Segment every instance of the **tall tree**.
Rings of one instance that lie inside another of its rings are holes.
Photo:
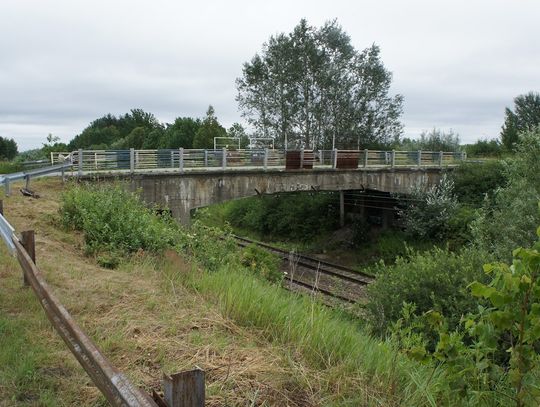
[[[194,119],[189,117],[175,118],[174,124],[169,124],[163,134],[159,147],[162,148],[178,148],[182,147],[186,149],[190,149],[193,148],[193,141],[196,134],[201,125],[200,119]]]
[[[402,96],[389,96],[392,75],[385,68],[380,59],[380,49],[374,45],[362,52],[355,51],[350,38],[335,21],[327,22],[322,28],[311,27],[303,18],[290,34],[282,33],[271,37],[263,46],[262,52],[243,66],[242,77],[237,79],[238,103],[243,115],[256,130],[258,136],[275,138],[279,146],[298,147],[329,148],[333,146],[354,147],[388,144],[399,138],[402,128],[399,118],[402,111]]]
[[[0,159],[12,160],[18,154],[18,150],[16,142],[12,139],[11,139],[0,137]]]
[[[219,124],[217,117],[215,116],[215,112],[214,107],[210,105],[206,113],[206,116],[202,122],[200,127],[195,135],[193,142],[193,148],[200,148],[209,149],[213,148],[214,144],[214,137],[226,137],[227,135],[225,128]]]
[[[536,126],[540,125],[540,93],[534,92],[530,92],[526,94],[517,96],[514,100],[514,111],[508,108],[505,109],[505,124],[502,126],[501,139],[502,144],[509,150],[514,150],[518,142],[519,133],[528,130],[533,130]]]

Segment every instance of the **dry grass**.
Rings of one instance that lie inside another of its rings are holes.
[[[54,226],[63,187],[59,180],[49,178],[33,182],[33,187],[42,197],[38,200],[23,197],[15,193],[4,201],[5,215],[17,230],[34,229],[36,233],[37,262],[57,296],[83,328],[117,367],[146,389],[157,388],[162,372],[170,373],[199,366],[207,372],[207,406],[319,406],[330,389],[325,388],[324,372],[313,370],[293,351],[263,340],[256,330],[239,326],[223,316],[216,307],[191,291],[187,290],[172,276],[179,271],[191,272],[191,265],[173,252],[157,258],[141,253],[117,270],[104,269],[82,254],[82,237],[74,233],[67,233]],[[39,348],[45,356],[36,361],[35,375],[48,375],[48,381],[38,383],[33,391],[51,393],[51,401],[39,400],[39,394],[13,401],[13,395],[18,385],[7,380],[0,381],[0,405],[102,405],[104,400],[50,326],[33,295],[20,284],[21,271],[11,259],[6,258],[4,249],[0,263],[0,315],[27,328],[27,352]]]

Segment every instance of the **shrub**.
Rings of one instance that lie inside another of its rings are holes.
[[[252,244],[242,249],[240,260],[242,264],[256,274],[272,282],[281,282],[283,278],[283,274],[280,270],[280,260],[276,255],[253,244]]]
[[[506,177],[504,171],[505,165],[500,161],[487,161],[479,163],[463,163],[450,174],[450,179],[452,180],[454,187],[453,191],[459,201],[463,203],[477,207],[481,206],[486,196],[492,198],[498,188],[503,187],[506,183]]]
[[[126,191],[117,185],[100,185],[98,186],[78,186],[70,189],[63,196],[60,211],[62,223],[67,227],[82,231],[84,235],[86,252],[91,255],[109,252],[119,255],[132,253],[140,249],[158,252],[175,244],[179,228],[167,215],[157,216],[138,199],[137,195]],[[117,260],[109,261],[103,256],[103,262],[112,266]]]
[[[411,253],[406,257],[398,257],[394,266],[386,266],[383,262],[371,269],[377,273],[377,280],[367,287],[368,301],[366,305],[367,317],[374,331],[383,336],[389,327],[401,317],[402,308],[404,303],[414,303],[418,312],[422,313],[432,309],[439,311],[448,317],[450,326],[455,327],[462,316],[476,308],[476,302],[468,294],[466,288],[473,280],[484,281],[485,277],[481,267],[485,258],[482,254],[470,249],[465,249],[459,253],[453,253],[447,250],[436,248],[428,252],[420,253]]]

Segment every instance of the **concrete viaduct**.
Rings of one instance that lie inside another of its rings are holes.
[[[449,168],[424,168],[373,168],[339,169],[316,168],[307,170],[247,169],[236,169],[231,171],[211,170],[182,172],[136,173],[86,175],[82,179],[120,179],[125,181],[131,190],[141,190],[143,200],[147,203],[169,208],[173,216],[184,224],[190,224],[190,210],[231,200],[263,194],[270,194],[297,191],[341,191],[341,219],[343,224],[344,214],[344,204],[343,191],[367,189],[391,193],[409,193],[415,185],[431,186],[439,182],[442,175]]]

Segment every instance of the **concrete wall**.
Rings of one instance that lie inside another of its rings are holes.
[[[444,170],[438,169],[368,169],[338,170],[324,169],[289,171],[277,170],[259,171],[247,170],[190,172],[184,173],[138,174],[126,175],[122,177],[129,182],[132,189],[141,189],[143,199],[148,203],[153,203],[169,208],[174,216],[183,223],[189,223],[191,209],[259,194],[271,194],[281,192],[314,190],[329,191],[364,189],[371,189],[394,193],[408,193],[414,185],[424,184],[429,186],[438,183]]]

